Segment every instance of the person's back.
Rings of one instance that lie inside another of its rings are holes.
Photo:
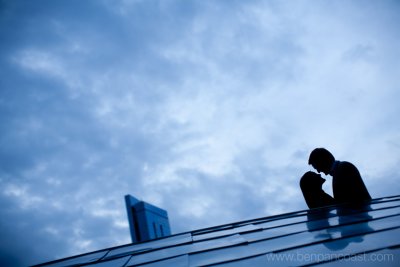
[[[371,200],[371,197],[364,183],[358,170],[352,163],[344,161],[337,161],[335,167],[333,168],[332,175],[333,178],[332,183],[334,198],[339,202],[343,203],[345,202],[350,203],[354,203],[366,201]]]

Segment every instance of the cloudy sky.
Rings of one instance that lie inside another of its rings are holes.
[[[306,208],[298,183],[302,174],[311,169],[307,164],[309,152],[316,147],[326,147],[339,159],[353,162],[359,169],[373,198],[399,194],[400,165],[400,5],[399,1],[334,1],[136,0],[37,0],[33,1],[1,0],[0,8],[0,265],[24,266],[131,242],[123,197],[129,194],[168,210],[173,233],[237,221],[293,211]],[[330,180],[327,176],[326,191],[331,194]]]

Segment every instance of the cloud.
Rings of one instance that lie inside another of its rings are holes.
[[[218,224],[304,209],[297,181],[307,169],[308,154],[314,147],[325,146],[339,159],[349,160],[358,166],[373,197],[397,194],[399,151],[398,71],[398,3],[389,1],[364,4],[354,1],[308,5],[304,2],[222,1],[90,1],[83,3],[75,1],[28,3],[17,1],[2,1],[1,13],[3,41],[0,45],[0,70],[3,78],[0,82],[0,179],[1,227],[0,258],[3,265],[23,266],[130,242],[123,197],[128,193],[168,210],[174,233]],[[324,188],[330,193],[329,179]]]

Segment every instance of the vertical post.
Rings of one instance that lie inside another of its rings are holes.
[[[134,208],[134,206],[140,202],[139,200],[134,197],[130,195],[125,195],[125,201],[127,212],[131,237],[132,243],[134,243],[138,242],[140,238],[139,233],[140,233],[136,216],[136,212]]]

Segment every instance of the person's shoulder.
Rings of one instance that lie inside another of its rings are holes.
[[[359,172],[356,166],[353,164],[349,162],[345,161],[340,161],[339,165],[339,169],[344,172],[357,172],[357,173]]]
[[[355,168],[355,165],[349,162],[345,161],[340,161],[339,163],[340,167],[351,167]]]

